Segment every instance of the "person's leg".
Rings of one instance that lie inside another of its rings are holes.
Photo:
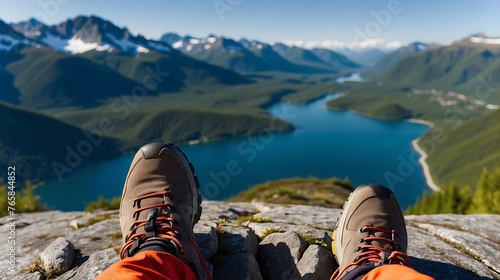
[[[130,280],[134,279],[141,280],[197,280],[192,270],[183,262],[173,255],[166,253],[151,251],[145,251],[124,259],[116,263],[97,277],[96,280]]]
[[[350,196],[344,207],[343,212],[337,223],[332,244],[332,250],[340,266],[338,270],[332,275],[332,279],[339,280],[369,280],[377,279],[382,280],[399,279],[406,280],[420,279],[429,280],[434,278],[423,275],[408,267],[410,259],[407,255],[407,233],[403,214],[394,193],[382,185],[372,184],[359,186]]]
[[[171,279],[212,279],[202,258],[194,238],[193,227],[201,216],[201,197],[198,193],[199,187],[198,179],[194,175],[194,169],[180,149],[171,144],[163,143],[153,143],[142,147],[135,156],[133,160],[125,182],[120,209],[120,221],[124,244],[120,253],[121,260],[98,276],[98,280],[119,279],[158,279],[162,280]]]
[[[434,280],[434,278],[420,273],[409,267],[400,265],[385,265],[379,267],[372,270],[367,274],[360,280]]]

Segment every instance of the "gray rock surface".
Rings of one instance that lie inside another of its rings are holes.
[[[211,222],[207,221],[201,221],[195,225],[193,230],[195,234],[195,238],[199,248],[200,252],[204,259],[208,259],[217,251],[218,245],[218,240],[217,233],[215,229],[216,223]]]
[[[265,279],[277,280],[288,279],[297,270],[296,266],[306,248],[304,241],[301,236],[294,232],[288,232],[284,233],[273,233],[264,238],[259,245],[259,255],[258,259],[262,273]]]
[[[318,245],[311,245],[304,253],[297,265],[297,273],[293,275],[290,279],[317,280],[325,279],[329,279],[334,272],[338,266],[335,261],[332,253],[326,249]]]
[[[59,280],[70,280],[68,279],[77,280],[91,280],[95,278],[106,269],[110,266],[115,263],[119,260],[119,256],[114,249],[107,249],[100,252],[93,253],[86,262],[79,267],[69,271],[57,278]]]
[[[63,237],[59,237],[49,244],[47,248],[41,253],[40,258],[44,267],[45,271],[49,271],[53,270],[57,274],[61,274],[69,270],[73,265],[74,255],[74,249],[73,244]]]
[[[224,243],[229,249],[235,253],[247,252],[251,253],[254,257],[258,257],[257,256],[259,241],[255,233],[251,229],[246,227],[226,226],[222,226],[221,229],[222,239]]]
[[[241,253],[227,256],[223,259],[227,262],[221,266],[214,277],[215,280],[235,279],[250,280],[259,280],[263,279],[260,271],[259,266],[253,254],[246,252],[248,253]]]
[[[330,237],[337,218],[340,214],[340,209],[327,209],[319,207],[290,205],[286,206],[259,202],[247,203],[229,203],[217,201],[204,201],[203,206],[203,214],[199,223],[195,228],[196,236],[202,254],[216,265],[217,279],[248,279],[242,276],[226,278],[221,269],[242,260],[246,260],[250,268],[255,245],[253,241],[252,233],[262,238],[267,229],[272,228],[295,236],[294,232],[321,240],[330,245]],[[119,259],[117,252],[122,247],[118,211],[96,212],[92,213],[50,211],[45,212],[17,215],[16,232],[16,274],[6,274],[9,263],[7,254],[0,254],[0,279],[18,280],[46,278],[40,273],[27,273],[26,268],[35,263],[47,246],[58,237],[63,237],[70,241],[75,247],[74,267],[57,279],[92,279]],[[407,216],[409,246],[408,251],[411,258],[411,267],[421,272],[439,279],[500,279],[498,271],[500,238],[498,230],[500,226],[500,215],[457,215],[443,214],[427,216]],[[304,271],[314,271],[318,261],[332,257],[331,250],[318,251],[326,257],[314,257],[313,251],[316,246],[311,246],[304,254],[296,257],[290,270],[295,274],[285,276],[307,279],[315,274]],[[268,223],[249,223],[244,226],[237,226],[236,218],[250,214],[270,219]],[[9,232],[9,217],[2,217],[0,221],[0,236],[7,236]],[[222,250],[217,238],[217,229],[224,242],[223,246],[230,249],[230,254]],[[0,242],[0,252],[8,252],[8,242]],[[69,225],[78,225],[78,230]],[[226,263],[216,262],[218,258]],[[264,252],[257,252],[258,257]],[[264,271],[263,265],[259,270]]]

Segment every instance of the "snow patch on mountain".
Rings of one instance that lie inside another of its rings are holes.
[[[199,44],[201,40],[200,39],[196,39],[192,38],[193,39],[189,39],[189,44],[193,44],[194,45]]]
[[[8,35],[0,34],[0,51],[4,51],[8,52],[13,48],[18,45],[22,44],[29,45],[35,45],[35,43],[31,41],[27,40],[22,40],[16,39]]]
[[[139,53],[149,53],[150,50],[141,46],[137,46],[136,51]]]
[[[52,33],[47,33],[46,36],[41,39],[42,43],[43,43],[52,48],[58,51],[62,52],[66,52],[65,47],[68,46],[68,40],[64,39],[59,36],[51,34]]]
[[[107,34],[107,38],[108,38],[120,49],[126,52],[137,50],[138,46],[139,47],[141,46],[124,38],[119,39],[115,37],[115,36],[111,34]]]
[[[216,37],[209,37],[208,39],[207,37],[207,42],[211,44],[215,43],[217,39]]]
[[[169,53],[171,52],[171,48],[167,45],[163,43],[154,41],[149,41],[148,43],[149,47],[157,51],[162,52]]]
[[[72,54],[77,54],[84,53],[91,50],[98,48],[100,46],[96,43],[87,43],[80,39],[75,37],[74,37],[67,41],[67,45],[64,48],[64,50],[71,53]]]
[[[180,41],[177,42],[172,45],[173,48],[178,49],[182,48],[184,43],[181,39]]]
[[[470,37],[470,41],[474,43],[494,44],[500,44],[500,38],[490,38],[474,37]]]

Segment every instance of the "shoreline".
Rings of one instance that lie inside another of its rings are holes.
[[[429,166],[426,161],[428,155],[418,144],[419,137],[411,142],[413,149],[421,156],[418,162],[422,169],[424,177],[427,187],[433,191],[439,191],[441,190],[434,182],[431,175]],[[402,121],[411,123],[422,124],[427,126],[431,129],[435,128],[435,124],[431,122],[419,119],[406,119]],[[383,120],[369,116],[353,110],[349,109],[344,111],[346,111],[363,116],[374,119]],[[338,111],[342,110],[337,110],[330,108],[325,103],[325,108],[331,110]]]
[[[440,191],[440,189],[434,182],[430,173],[430,169],[426,161],[428,155],[418,144],[418,140],[420,139],[416,139],[411,142],[411,144],[415,151],[421,155],[421,157],[418,162],[421,166],[423,170],[425,180],[428,187],[433,191]]]
[[[430,127],[430,129],[433,129],[435,127],[434,123],[427,121],[419,119],[406,119],[405,121],[407,122],[421,124],[426,125]]]

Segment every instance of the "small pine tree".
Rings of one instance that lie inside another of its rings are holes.
[[[460,203],[458,206],[456,214],[466,214],[468,209],[469,209],[472,201],[471,189],[470,186],[466,185],[460,192]]]
[[[430,198],[430,205],[428,214],[437,214],[441,213],[441,210],[443,207],[444,196],[443,191],[437,191],[433,193],[433,194]]]
[[[494,192],[492,196],[492,214],[500,214],[500,190],[498,190]]]
[[[414,209],[414,207],[410,205],[405,211],[405,215],[413,215],[415,214]],[[415,207],[418,203],[418,200],[416,205],[415,203]]]
[[[430,212],[431,202],[431,198],[428,192],[424,192],[423,197],[418,208],[418,212],[414,213],[418,215],[423,215],[431,213]]]
[[[500,167],[497,167],[492,173],[490,177],[489,184],[490,190],[492,195],[491,196],[490,213],[495,214],[500,214]]]
[[[443,198],[442,198],[444,202],[442,206],[441,205],[441,209],[440,213],[457,213],[458,208],[461,202],[460,192],[459,187],[456,181],[457,180],[453,180],[450,186],[445,189],[443,194]]]
[[[490,176],[488,170],[484,169],[484,170],[477,185],[475,193],[472,199],[471,207],[470,207],[468,212],[473,214],[482,213],[490,213],[493,207],[492,206],[491,196],[492,194],[490,188]]]

